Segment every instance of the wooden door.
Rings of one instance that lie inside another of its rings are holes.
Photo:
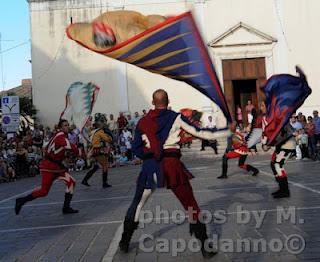
[[[234,119],[235,113],[235,107],[234,100],[235,102],[234,91],[234,87],[231,81],[238,80],[256,80],[256,88],[255,92],[251,94],[251,100],[255,107],[258,108],[260,102],[264,100],[264,96],[261,87],[265,83],[266,79],[265,58],[252,58],[248,59],[222,60],[223,76],[224,90],[227,103],[231,114]],[[245,99],[245,95],[240,95],[241,103],[241,107],[244,109],[245,105],[242,107]]]

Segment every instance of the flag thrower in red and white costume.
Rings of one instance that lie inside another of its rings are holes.
[[[22,207],[25,203],[33,200],[37,198],[46,196],[48,194],[53,183],[56,179],[60,180],[64,182],[66,186],[66,190],[64,204],[62,210],[63,214],[78,213],[78,211],[70,207],[70,203],[73,195],[75,184],[75,179],[68,173],[68,169],[64,166],[63,162],[67,157],[69,153],[76,155],[78,154],[78,149],[73,145],[70,142],[67,135],[69,130],[69,125],[68,121],[61,119],[58,124],[59,130],[53,137],[49,142],[45,149],[44,158],[40,164],[40,171],[42,176],[41,187],[36,189],[30,194],[24,197],[18,198],[16,200],[15,211],[18,216]]]

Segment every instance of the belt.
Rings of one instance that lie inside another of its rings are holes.
[[[180,151],[179,150],[175,151],[166,151],[166,149],[163,153],[163,157],[166,158],[170,158],[168,157],[175,158],[180,158],[182,155]]]
[[[151,153],[147,153],[143,155],[142,160],[145,160],[154,158],[154,153],[150,152]]]

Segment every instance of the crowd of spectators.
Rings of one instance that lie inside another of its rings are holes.
[[[14,181],[18,178],[32,176],[39,174],[39,163],[42,158],[42,150],[44,142],[46,137],[51,136],[48,133],[49,128],[44,130],[43,126],[39,125],[35,125],[33,129],[27,128],[21,131],[17,134],[9,138],[4,133],[0,133],[0,182],[7,182]]]
[[[24,177],[35,176],[39,174],[39,164],[43,157],[43,152],[45,147],[53,135],[58,130],[56,125],[52,130],[48,127],[45,128],[41,125],[35,124],[33,128],[25,127],[12,137],[8,138],[7,134],[0,132],[0,182],[9,182]],[[114,167],[132,164],[138,164],[141,162],[132,153],[132,147],[133,135],[137,124],[141,116],[136,111],[133,117],[128,114],[120,113],[117,119],[111,114],[105,116],[107,121],[107,125],[114,138],[114,142],[109,148],[109,161],[110,167]],[[65,163],[70,170],[79,171],[90,167],[90,160],[86,156],[89,145],[76,127],[71,125],[68,136],[71,143],[76,145],[79,150],[79,155],[75,158],[70,156]],[[89,132],[95,129],[91,126],[87,126]],[[142,115],[146,115],[146,110],[142,110]]]
[[[291,125],[295,130],[297,134],[296,138],[297,142],[296,153],[296,159],[301,160],[299,159],[309,158],[313,160],[320,160],[320,152],[318,148],[320,140],[320,123],[319,112],[316,110],[313,111],[313,116],[309,116],[306,118],[301,112],[297,114],[293,114],[290,120]]]
[[[0,132],[0,182],[10,182],[22,177],[35,176],[39,174],[39,164],[43,156],[43,151],[52,136],[56,131],[56,126],[52,129],[35,124],[33,129],[27,128],[10,138],[5,134]],[[134,132],[140,117],[146,114],[146,110],[143,110],[141,115],[136,111],[133,116],[129,114],[120,113],[116,120],[113,114],[105,115],[108,128],[113,137],[113,143],[109,148],[108,158],[110,167],[114,167],[132,164],[140,164],[140,160],[136,158],[132,152],[132,144]],[[313,116],[304,117],[303,113],[293,114],[290,120],[292,126],[298,135],[297,136],[296,159],[309,158],[313,160],[320,160],[320,150],[317,148],[320,141],[320,120],[318,110],[313,110]],[[76,144],[79,150],[79,155],[75,158],[71,158],[67,164],[70,170],[79,171],[90,167],[90,161],[86,156],[88,145],[83,137],[75,126],[71,126],[69,134],[69,139],[71,143]],[[216,151],[216,141],[203,141],[201,151],[207,146],[211,147]],[[209,116],[207,121],[204,127],[211,127],[215,126],[215,121]],[[93,130],[92,126],[86,127]],[[190,147],[190,143],[188,143],[187,147]]]

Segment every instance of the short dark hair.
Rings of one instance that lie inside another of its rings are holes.
[[[59,128],[61,128],[63,124],[64,123],[69,121],[65,119],[60,119],[58,125]]]
[[[169,103],[168,95],[166,91],[162,89],[160,89],[156,90],[153,94],[153,100],[156,105],[166,105],[166,107]]]

